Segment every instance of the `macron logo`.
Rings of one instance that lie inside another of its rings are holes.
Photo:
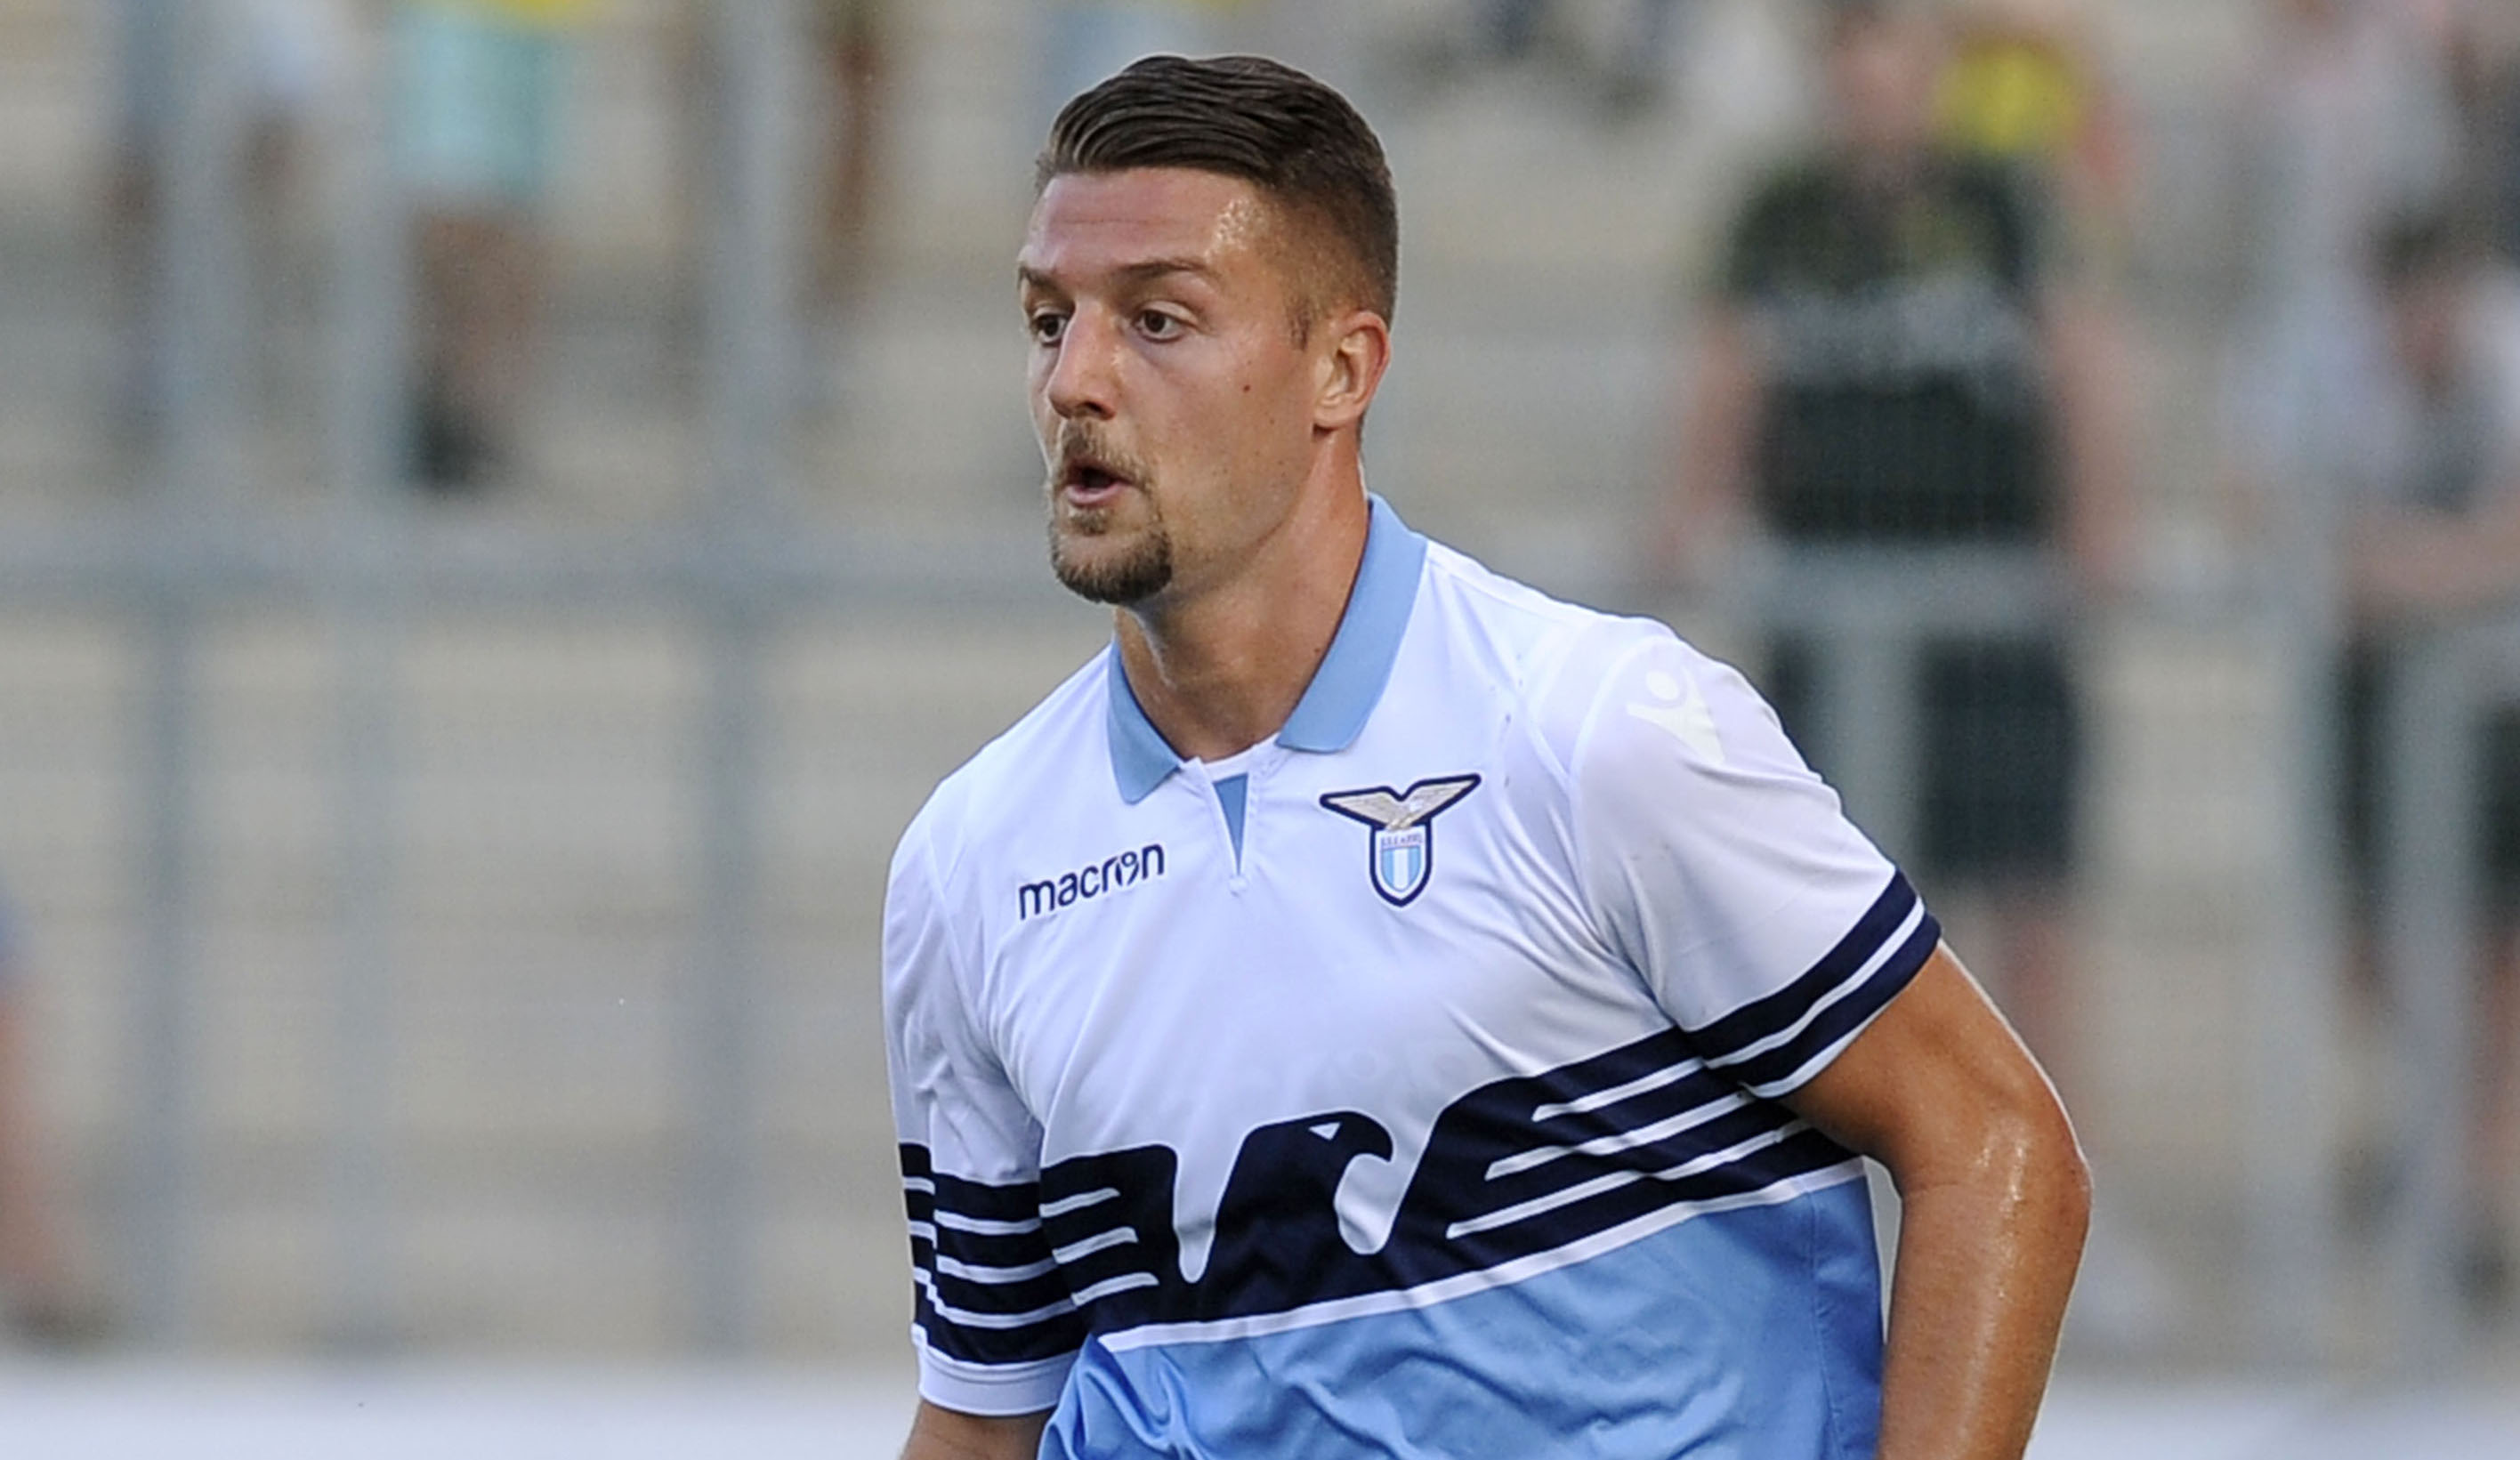
[[[1018,890],[1019,921],[1045,914],[1163,875],[1165,868],[1164,848],[1158,843],[1116,855],[1053,879],[1021,883]]]

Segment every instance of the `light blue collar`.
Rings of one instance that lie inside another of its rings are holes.
[[[1408,528],[1382,499],[1374,495],[1362,562],[1337,633],[1304,694],[1275,740],[1297,752],[1331,753],[1345,749],[1361,732],[1387,682],[1414,606],[1428,540]],[[1126,681],[1116,645],[1106,650],[1107,738],[1118,790],[1130,805],[1143,800],[1183,763],[1147,717]]]

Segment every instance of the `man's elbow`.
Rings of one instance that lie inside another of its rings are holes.
[[[1996,1101],[1988,1122],[1986,1169],[2002,1183],[2008,1201],[2026,1220],[2078,1251],[2089,1224],[2092,1199],[2092,1173],[2066,1112],[2043,1078]]]

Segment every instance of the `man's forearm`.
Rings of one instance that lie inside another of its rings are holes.
[[[1048,1417],[1047,1413],[1004,1418],[973,1416],[943,1408],[922,1401],[901,1460],[1035,1460]]]
[[[1672,483],[1655,535],[1653,570],[1691,588],[1703,588],[1719,576],[1748,515],[1747,476],[1763,385],[1747,321],[1730,307],[1716,310],[1704,324],[1684,397]]]
[[[2130,444],[2136,439],[2127,403],[2124,343],[2107,311],[2094,299],[2069,296],[2049,301],[2047,343],[2056,385],[2057,421],[2064,451],[2065,544],[2086,587],[2107,590],[2124,586],[2135,529]]]
[[[2015,1460],[2027,1445],[2045,1389],[2088,1221],[2089,1178],[2069,1133],[2030,1127],[1987,1150],[1985,1162],[1963,1177],[1905,1192],[1883,1384],[1880,1460]]]

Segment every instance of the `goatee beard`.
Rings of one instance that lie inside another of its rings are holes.
[[[1062,421],[1050,457],[1052,470],[1045,489],[1049,505],[1049,547],[1054,574],[1063,587],[1091,601],[1118,606],[1140,603],[1166,589],[1174,574],[1170,537],[1153,497],[1145,490],[1151,477],[1148,466],[1107,440],[1095,422],[1083,419]],[[1134,541],[1123,535],[1122,521],[1108,506],[1062,511],[1061,481],[1081,466],[1091,466],[1136,486],[1130,493],[1144,506],[1144,521]],[[1076,550],[1098,541],[1118,550],[1116,557],[1100,560]]]
[[[1071,552],[1072,545],[1104,537],[1102,512],[1079,514],[1094,519],[1092,529],[1063,532],[1055,511],[1049,527],[1050,559],[1055,576],[1063,587],[1087,600],[1125,608],[1152,597],[1170,585],[1174,568],[1169,537],[1159,519],[1149,522],[1142,535],[1115,558],[1094,560]]]

